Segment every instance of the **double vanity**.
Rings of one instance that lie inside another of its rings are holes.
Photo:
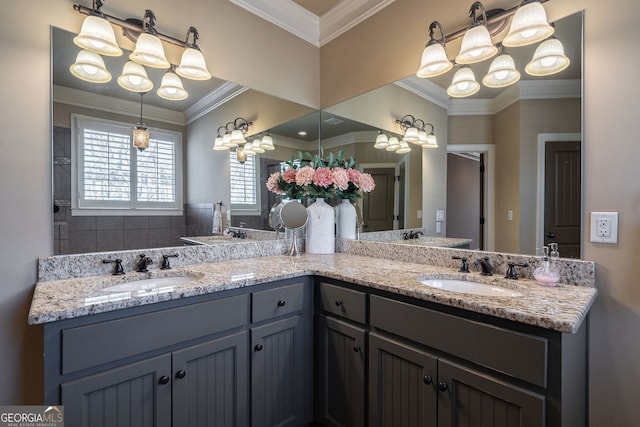
[[[584,425],[586,414],[586,332],[588,311],[596,296],[593,262],[557,260],[562,284],[552,288],[538,286],[524,268],[518,281],[503,278],[507,262],[529,263],[531,272],[541,258],[425,246],[338,239],[334,255],[285,256],[286,241],[243,242],[232,245],[205,245],[149,250],[144,254],[155,261],[146,272],[133,272],[137,251],[52,257],[39,260],[39,276],[29,316],[30,324],[44,324],[45,354],[45,404],[63,404],[69,425],[133,425],[178,426],[203,425],[299,426],[314,422],[324,425],[400,425],[433,426],[458,425],[470,419],[497,426]],[[471,262],[488,255],[496,272],[493,276],[459,272],[459,261],[452,257],[467,257]],[[109,275],[111,266],[101,262],[104,257],[122,258],[125,275]],[[166,251],[178,254],[171,269],[160,270],[158,261]]]

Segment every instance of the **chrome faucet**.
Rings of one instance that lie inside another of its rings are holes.
[[[153,263],[153,260],[149,257],[148,257],[144,254],[140,254],[139,257],[138,261],[136,263],[136,271],[139,272],[145,272],[149,271],[147,269],[148,265]]]

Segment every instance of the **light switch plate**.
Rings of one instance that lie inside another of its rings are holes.
[[[618,236],[618,212],[591,212],[591,236],[590,241],[593,242],[602,243],[617,244]]]
[[[443,210],[438,209],[437,211],[436,209],[436,221],[441,222],[445,220],[445,211]]]

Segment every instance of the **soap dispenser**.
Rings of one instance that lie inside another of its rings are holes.
[[[535,269],[533,273],[534,277],[539,285],[551,287],[556,285],[559,281],[559,273],[556,267],[550,262],[549,255],[549,249],[546,245],[543,248],[543,259],[541,265]]]

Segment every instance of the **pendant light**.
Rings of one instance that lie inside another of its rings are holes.
[[[70,72],[76,77],[82,80],[93,83],[107,83],[113,78],[106,68],[102,57],[96,53],[83,49],[78,54],[76,58],[76,62],[70,66]]]
[[[243,147],[238,147],[236,150],[236,158],[240,164],[244,164],[246,162],[247,158],[247,154],[244,150]]]
[[[480,62],[490,58],[496,55],[498,50],[491,40],[491,37],[487,28],[487,19],[484,7],[478,0],[471,7],[469,13],[473,20],[471,26],[466,32],[463,38],[460,51],[455,60],[456,64],[472,64]],[[482,23],[476,15],[476,9],[482,10]]]
[[[380,131],[377,132],[379,132],[375,142],[374,147],[376,149],[384,149],[389,145],[389,141],[388,136]]]
[[[161,85],[157,92],[158,96],[165,99],[173,101],[183,100],[187,98],[188,94],[184,88],[180,79],[177,75],[172,72],[166,72],[162,78]]]
[[[139,34],[134,51],[130,54],[129,59],[135,62],[148,67],[164,69],[170,68],[170,64],[166,58],[161,40],[160,40],[154,27],[156,18],[152,11],[147,9],[143,19],[143,24],[144,32]]]
[[[510,30],[502,42],[503,46],[511,47],[526,46],[543,40],[554,34],[554,28],[548,23],[545,10],[539,0],[524,0],[523,5],[518,8],[511,22]]]
[[[478,92],[480,88],[479,83],[475,80],[475,76],[472,70],[467,66],[463,66],[454,75],[451,85],[448,87],[447,92],[449,96],[457,98],[470,96]]]
[[[445,35],[442,26],[438,21],[435,21],[430,24],[429,31],[430,39],[422,53],[421,62],[420,66],[416,74],[417,77],[422,78],[429,78],[441,75],[447,72],[453,68],[453,65],[447,57],[445,49],[446,45]],[[434,31],[437,27],[440,30],[442,43],[434,39]]]
[[[117,81],[120,86],[127,90],[135,92],[143,92],[145,93],[149,91],[153,88],[153,83],[148,77],[145,70],[141,65],[131,61],[127,61],[123,67],[122,73]]]
[[[117,44],[114,31],[111,25],[104,16],[100,9],[104,3],[100,0],[93,0],[93,8],[91,12],[84,20],[80,32],[73,40],[76,45],[82,48],[101,55],[108,56],[121,56],[123,52]]]
[[[176,69],[177,74],[184,78],[195,80],[207,80],[211,78],[211,74],[209,72],[203,55],[196,43],[196,42],[199,37],[196,27],[190,27],[187,33],[186,43],[189,43],[189,36],[193,34],[193,43],[185,49],[182,55],[180,64]]]
[[[149,133],[148,128],[144,125],[143,120],[143,97],[145,93],[140,93],[140,120],[137,124],[133,132],[133,146],[139,150],[139,151],[143,151],[149,147]]]
[[[552,37],[540,44],[536,49],[532,60],[527,65],[525,69],[528,75],[537,76],[547,76],[558,73],[567,68],[570,64],[570,59],[564,55],[564,48],[560,40],[554,37]]]
[[[513,58],[508,53],[503,53],[493,60],[489,68],[487,75],[483,78],[482,83],[486,86],[492,88],[500,88],[509,86],[520,80],[520,73],[516,70]]]

